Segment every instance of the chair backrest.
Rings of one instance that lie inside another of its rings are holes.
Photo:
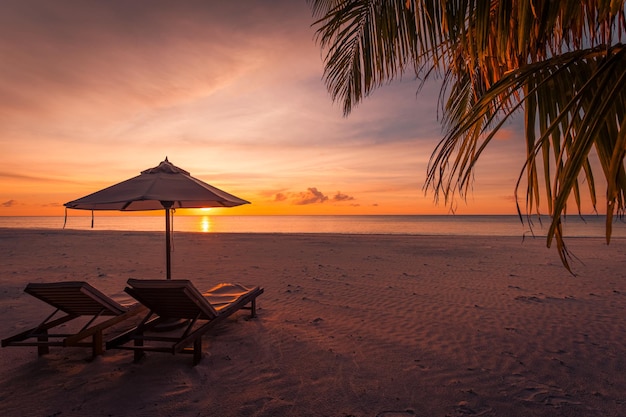
[[[150,280],[128,279],[128,286],[125,291],[135,298],[142,304],[161,317],[166,318],[175,318],[192,319],[197,317],[205,319],[212,319],[216,317],[218,313],[189,280]]]
[[[43,283],[29,283],[23,291],[69,314],[81,316],[82,315],[94,315],[98,314],[105,315],[114,316],[122,314],[126,312],[127,308],[114,301],[86,282],[80,281],[69,281],[65,282]]]

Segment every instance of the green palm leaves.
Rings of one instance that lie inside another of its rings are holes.
[[[573,200],[580,211],[582,191],[588,193],[594,206],[597,198],[594,175],[603,174],[606,185],[606,238],[610,241],[612,218],[624,213],[626,192],[624,157],[626,150],[626,84],[626,47],[620,42],[626,31],[624,1],[580,0],[576,1],[522,0],[501,1],[465,0],[309,0],[315,17],[319,44],[326,53],[324,79],[333,99],[341,101],[346,115],[374,89],[411,69],[421,81],[436,75],[444,79],[441,95],[445,136],[433,152],[427,173],[425,188],[433,191],[436,199],[443,199],[448,205],[456,196],[465,197],[471,185],[473,171],[482,152],[506,121],[517,112],[524,114],[527,158],[516,187],[516,195],[525,190],[525,203],[518,202],[518,213],[537,214],[544,210],[553,218],[548,233],[548,247],[555,240],[564,265],[569,268],[560,220]]]

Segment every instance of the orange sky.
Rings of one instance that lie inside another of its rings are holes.
[[[246,206],[212,211],[224,214],[413,214],[449,213],[450,209],[423,192],[427,162],[442,133],[437,118],[438,85],[429,85],[416,97],[417,82],[409,74],[401,81],[378,90],[345,119],[340,106],[332,103],[323,83],[321,53],[314,41],[311,15],[305,1],[284,0],[269,7],[262,1],[215,2],[197,1],[104,1],[58,2],[13,0],[4,2],[0,23],[0,46],[3,58],[0,68],[0,216],[63,215],[62,204],[139,174],[141,170],[155,166],[167,156],[171,162],[212,185],[252,202]],[[472,198],[454,205],[457,214],[515,214],[514,185],[525,158],[521,129],[513,124],[487,152],[477,170]]]

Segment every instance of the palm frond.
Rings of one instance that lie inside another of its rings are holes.
[[[539,197],[541,186],[538,173],[538,160],[543,159],[544,190],[548,198],[548,210],[553,219],[548,232],[548,247],[556,237],[561,255],[566,253],[560,239],[560,216],[565,213],[570,195],[574,193],[576,203],[580,208],[579,179],[581,175],[585,178],[594,204],[596,200],[594,179],[589,159],[590,150],[595,147],[608,185],[607,217],[611,217],[615,207],[619,213],[624,211],[624,147],[622,125],[626,108],[626,48],[619,46],[608,50],[598,48],[576,51],[526,66],[505,76],[477,101],[449,132],[434,151],[427,174],[426,186],[431,186],[435,194],[442,193],[448,202],[455,191],[462,195],[467,188],[470,175],[482,152],[503,124],[522,104],[526,106],[526,136],[528,155],[523,171],[527,173],[526,212],[539,211]],[[500,96],[511,100],[516,91],[524,93],[517,105],[506,111],[494,106]],[[498,111],[500,121],[494,125]],[[611,230],[607,229],[607,241]]]
[[[614,215],[623,215],[626,208],[626,171],[623,163],[626,152],[626,48],[620,41],[626,33],[626,0],[566,0],[557,2],[548,0],[477,1],[473,0],[440,1],[428,0],[309,0],[316,19],[318,42],[326,52],[324,77],[333,100],[341,100],[346,115],[374,89],[399,76],[412,67],[418,77],[444,76],[440,99],[445,135],[431,156],[424,188],[433,191],[435,200],[442,199],[451,206],[456,195],[465,198],[470,190],[475,167],[484,150],[504,124],[515,112],[525,112],[526,158],[515,188],[516,199],[525,180],[525,210],[528,215],[542,211],[542,195],[552,219],[547,238],[548,247],[554,240],[565,267],[569,255],[563,241],[562,218],[567,212],[567,203],[573,200],[580,214],[584,181],[594,209],[597,202],[594,166],[589,159],[594,149],[607,187],[607,242],[611,235],[611,221]],[[518,202],[517,210],[521,217],[522,210]]]

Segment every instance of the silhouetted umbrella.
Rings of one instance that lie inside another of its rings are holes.
[[[232,207],[244,204],[249,204],[249,202],[232,195],[191,176],[190,173],[170,163],[167,158],[156,167],[142,171],[140,175],[78,199],[64,204],[65,208],[88,210],[113,210],[126,211],[165,210],[166,228],[166,259],[167,279],[171,279],[170,220],[170,209],[182,208]]]

